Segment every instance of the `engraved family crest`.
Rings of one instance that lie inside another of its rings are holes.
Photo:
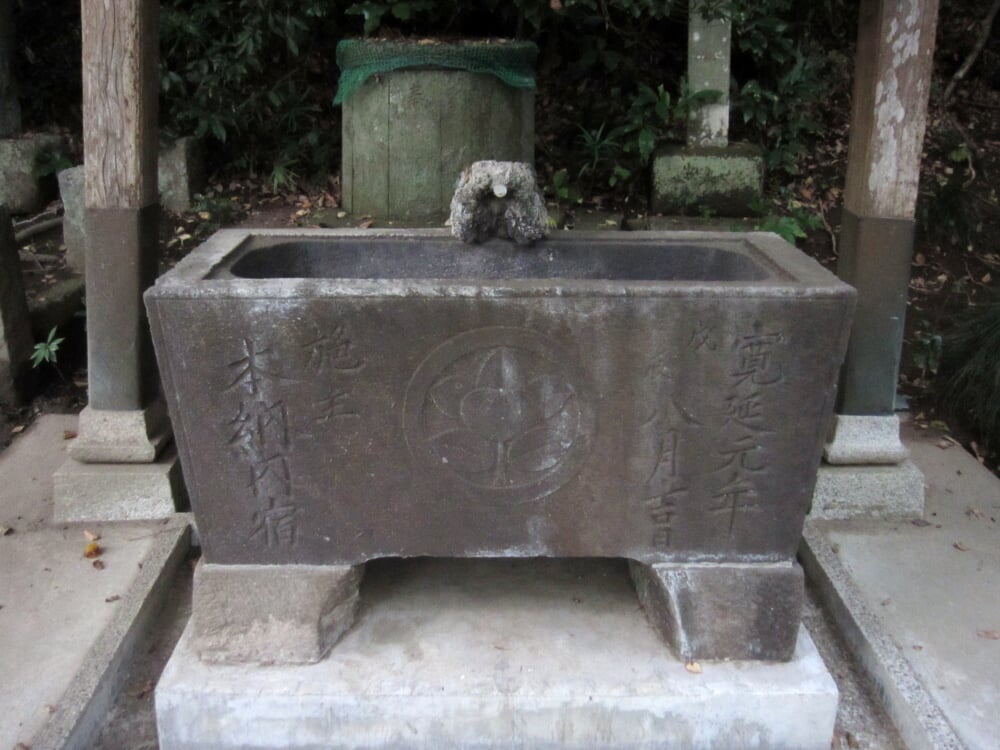
[[[450,340],[433,352],[420,366],[408,390],[406,413],[407,439],[415,455],[473,486],[532,499],[549,494],[572,478],[587,450],[592,424],[590,407],[564,355],[554,343],[533,332],[522,329],[495,328],[472,331]]]

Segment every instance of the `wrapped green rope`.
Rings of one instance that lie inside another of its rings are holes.
[[[511,87],[535,89],[534,67],[539,50],[533,42],[499,40],[447,43],[430,40],[413,41],[344,40],[337,45],[336,59],[341,72],[334,104],[341,104],[371,76],[403,68],[443,68],[495,75]]]

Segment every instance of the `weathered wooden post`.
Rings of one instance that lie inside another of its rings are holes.
[[[899,438],[899,424],[894,409],[914,236],[920,163],[930,89],[938,0],[863,0],[861,5],[844,210],[838,275],[858,289],[858,304],[843,373],[834,430],[825,453],[826,461],[838,468],[822,471],[817,491],[818,509],[837,516],[853,513],[921,513],[923,505],[922,476],[906,459],[907,453]]]
[[[157,275],[157,222],[159,209],[157,183],[158,3],[154,0],[82,0],[86,223],[89,240],[86,263],[89,401],[80,418],[79,436],[69,450],[73,459],[56,474],[56,515],[62,519],[151,517],[169,514],[174,508],[171,486],[180,482],[174,451],[157,461],[172,436],[162,401],[158,396],[158,382],[142,297]]]

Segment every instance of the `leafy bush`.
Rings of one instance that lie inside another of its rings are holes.
[[[992,452],[1000,451],[1000,298],[976,307],[944,339],[937,389],[943,403],[956,415],[967,420],[979,430],[988,449]]]
[[[330,3],[325,0],[163,0],[161,7],[161,131],[169,139],[191,134],[216,140],[218,148],[213,150],[219,161],[254,174],[265,171],[276,186],[292,184],[303,173],[326,171],[334,165],[334,147],[339,141],[336,130],[328,125],[333,113],[330,102],[335,78],[329,60],[332,56],[334,26]]]
[[[733,0],[728,8],[733,24],[733,70],[739,75],[731,100],[734,122],[741,123],[749,136],[766,148],[767,168],[797,175],[799,158],[806,152],[808,140],[820,131],[819,111],[828,100],[835,73],[849,68],[849,61],[841,51],[853,37],[852,19],[857,18],[856,3],[836,0],[805,4],[787,0]]]

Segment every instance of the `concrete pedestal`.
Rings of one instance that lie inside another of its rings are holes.
[[[54,504],[53,515],[57,522],[132,520],[167,518],[186,505],[186,494],[180,465],[175,447],[171,443],[155,461],[147,463],[85,463],[69,458],[53,475]]]
[[[895,465],[862,465],[844,466],[822,465],[819,469],[810,517],[829,519],[872,518],[882,519],[901,518],[919,518],[923,515],[925,495],[923,473],[909,460]]]
[[[272,667],[205,664],[192,651],[190,628],[181,641],[156,687],[156,708],[161,750],[392,748],[574,748],[593,750],[600,748],[787,748],[825,750],[831,745],[838,691],[807,633],[802,629],[792,662],[702,662],[700,674],[687,670],[655,633],[640,610],[625,562],[602,560],[452,560],[377,561],[367,565],[357,622],[325,659],[316,664]]]

